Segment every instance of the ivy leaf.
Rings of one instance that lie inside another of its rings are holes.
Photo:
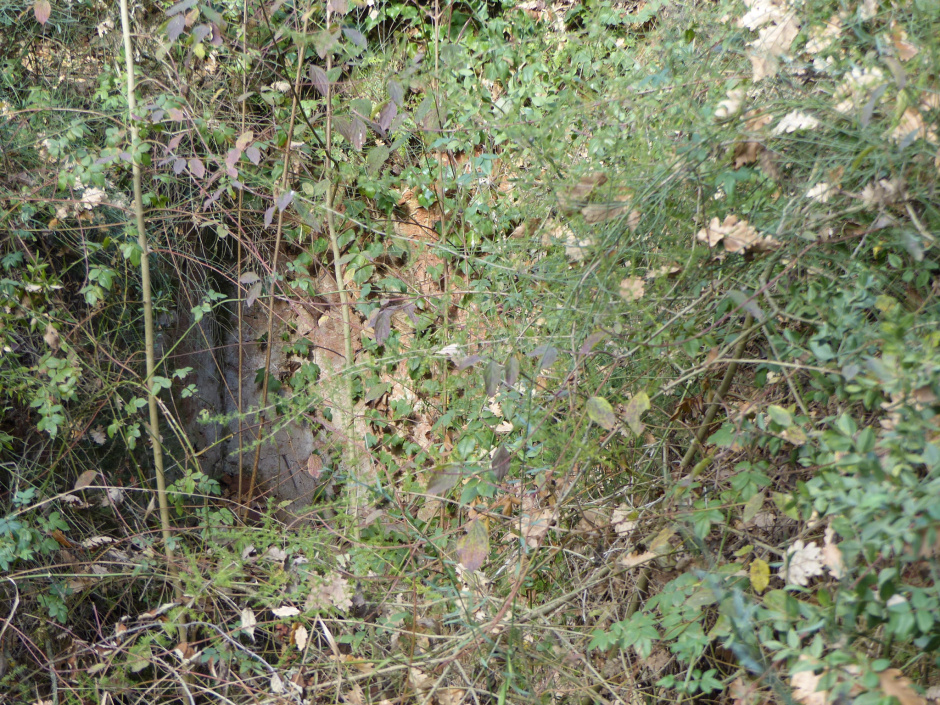
[[[586,408],[589,418],[595,423],[607,430],[613,430],[616,425],[616,417],[610,403],[604,397],[595,396],[588,399],[586,403]]]
[[[768,564],[761,559],[754,559],[751,564],[750,571],[750,581],[753,589],[758,593],[762,593],[769,585],[770,572]]]
[[[45,25],[51,14],[51,3],[47,0],[38,0],[34,5],[33,9],[36,20],[42,25]]]
[[[489,548],[489,540],[487,528],[481,519],[475,519],[471,521],[466,535],[457,540],[457,554],[461,564],[469,571],[478,570],[483,564],[488,554]]]
[[[631,399],[626,406],[624,413],[625,420],[634,434],[638,435],[642,432],[644,427],[640,420],[642,413],[650,409],[650,401],[648,395],[644,392],[640,392]]]

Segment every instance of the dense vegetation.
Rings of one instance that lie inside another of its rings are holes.
[[[671,702],[921,704],[940,699],[940,591],[940,309],[936,239],[940,229],[940,8],[936,0],[470,2],[196,0],[121,8],[95,0],[0,2],[0,464],[0,702],[94,702],[613,703]]]

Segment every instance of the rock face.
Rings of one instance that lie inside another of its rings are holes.
[[[310,502],[321,481],[316,476],[323,459],[340,460],[342,450],[338,436],[326,429],[330,426],[341,427],[335,411],[343,406],[341,376],[344,346],[341,314],[335,280],[325,275],[316,284],[322,293],[316,300],[275,298],[270,374],[283,385],[278,393],[270,389],[259,446],[258,437],[263,376],[259,374],[266,362],[268,298],[259,298],[251,307],[243,306],[240,341],[236,303],[229,302],[193,326],[191,313],[180,312],[174,325],[164,327],[163,347],[178,343],[168,368],[193,367],[191,374],[173,386],[176,412],[196,455],[180,451],[194,467],[211,476],[229,475],[237,478],[240,464],[243,472],[243,491],[247,491],[256,453],[258,457],[257,483],[265,495],[280,501],[288,500],[287,512],[298,513]],[[291,374],[310,362],[320,368],[319,376],[295,391],[290,384]],[[285,348],[303,338],[308,342],[309,354],[305,357],[285,353]],[[199,392],[184,398],[182,389],[193,383]],[[333,425],[323,418],[323,408],[333,409]],[[225,424],[206,423],[205,419],[224,417]],[[241,396],[241,425],[238,412],[239,382]],[[239,343],[242,351],[241,371],[239,375]],[[300,399],[309,400],[302,408],[296,402]],[[274,405],[280,405],[285,413],[278,413]],[[239,459],[239,426],[242,449]],[[230,300],[235,291],[225,291]],[[237,488],[237,479],[228,484]]]

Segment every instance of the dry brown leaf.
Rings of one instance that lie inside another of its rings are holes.
[[[580,210],[586,222],[592,224],[609,220],[617,219],[626,214],[629,208],[629,197],[625,197],[608,203],[589,204]]]
[[[907,41],[907,33],[898,24],[894,19],[891,24],[891,32],[890,34],[892,42],[897,53],[897,57],[900,61],[905,62],[916,56],[920,52],[917,47]]]
[[[936,144],[938,140],[937,134],[934,130],[927,127],[919,111],[913,107],[909,107],[904,112],[899,123],[890,134],[890,138],[897,143],[903,142],[910,139],[913,134],[914,139],[924,139],[929,142]]]
[[[522,534],[529,548],[536,548],[549,531],[553,518],[553,511],[549,508],[544,508],[532,512],[528,514],[523,515],[521,519]]]
[[[775,76],[779,70],[779,62],[775,57],[764,52],[751,51],[746,54],[752,65],[752,81],[756,83],[766,78],[771,78]]]
[[[736,170],[746,165],[756,162],[764,149],[763,145],[759,142],[753,141],[748,141],[735,144],[733,155],[733,168]]]
[[[633,567],[644,564],[656,558],[658,554],[650,550],[642,553],[634,552],[620,558],[618,562],[625,567]]]
[[[458,688],[441,688],[436,694],[439,705],[460,705],[464,700],[466,694],[465,690]]]
[[[579,182],[566,191],[560,191],[558,194],[559,205],[562,211],[568,212],[576,210],[580,207],[580,203],[587,199],[595,187],[602,185],[607,182],[607,175],[601,172],[594,172],[583,175],[579,180]]]
[[[881,687],[886,696],[897,698],[902,705],[927,705],[926,699],[922,696],[913,688],[913,684],[911,680],[903,675],[900,669],[893,668],[887,669],[878,674]]]
[[[794,12],[790,12],[774,23],[761,29],[758,34],[758,39],[752,44],[758,51],[774,57],[781,57],[787,54],[793,41],[799,33],[800,24]]]
[[[813,27],[810,31],[810,37],[804,49],[805,52],[811,55],[817,54],[827,49],[840,37],[842,29],[842,19],[837,15],[833,15],[824,25]]]
[[[619,287],[619,294],[625,301],[634,302],[642,298],[645,293],[645,284],[643,279],[638,277],[628,277],[621,281]]]
[[[792,676],[790,680],[794,698],[803,705],[828,705],[828,691],[817,691],[822,675],[817,675],[812,671],[802,671]],[[801,660],[805,660],[805,656],[800,656]]]
[[[824,536],[824,544],[821,553],[822,564],[827,568],[831,576],[836,579],[841,579],[844,574],[844,568],[841,551],[837,544],[833,543],[834,531],[830,525],[825,531]]]

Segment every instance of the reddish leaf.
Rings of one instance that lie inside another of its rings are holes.
[[[183,0],[175,4],[165,11],[166,16],[172,16],[190,9],[196,5],[196,0]]]
[[[328,92],[330,83],[327,75],[325,71],[316,65],[311,65],[308,72],[310,78],[315,88],[320,92],[322,96],[326,96]]]
[[[367,40],[363,34],[357,30],[352,28],[344,27],[342,31],[345,36],[356,46],[359,48],[365,48],[367,44]]]
[[[394,101],[389,101],[382,109],[378,118],[378,125],[381,127],[382,131],[388,131],[394,119],[398,112],[398,107]]]
[[[41,25],[45,25],[51,14],[51,3],[47,0],[37,0],[33,8],[36,19]]]
[[[377,344],[382,345],[388,339],[390,332],[391,310],[383,310],[378,315],[375,322],[374,327],[375,340]]]
[[[256,146],[252,145],[247,148],[245,152],[251,162],[255,165],[259,165],[261,157],[260,151]]]
[[[235,166],[240,158],[242,153],[241,148],[237,147],[233,148],[227,153],[225,161],[226,166],[231,168]]]
[[[436,471],[431,475],[426,489],[426,493],[431,495],[442,496],[455,486],[461,478],[462,474],[459,468],[455,466],[451,466],[444,469]]]
[[[600,331],[596,331],[587,338],[579,350],[579,355],[585,355],[589,353],[597,343],[603,340],[607,337],[607,333]]]
[[[204,41],[202,40],[212,32],[211,27],[207,24],[201,24],[196,26],[192,32],[193,40],[193,44],[198,43]]]
[[[183,138],[185,133],[180,133],[171,139],[167,146],[168,151],[172,152],[177,149]]]
[[[206,172],[205,167],[203,163],[200,159],[196,158],[191,158],[188,163],[190,171],[196,178],[200,179],[204,177]]]
[[[186,165],[186,160],[181,158],[175,160],[173,167],[173,170],[176,175],[179,175],[185,169]]]
[[[529,357],[536,357],[540,359],[539,365],[540,369],[546,369],[552,366],[557,359],[558,355],[558,351],[555,347],[546,344],[546,345],[539,346],[526,355]]]
[[[483,564],[487,557],[489,550],[489,540],[487,528],[481,519],[474,519],[470,524],[466,535],[457,540],[457,552],[460,562],[467,570],[472,571],[478,570]]]

